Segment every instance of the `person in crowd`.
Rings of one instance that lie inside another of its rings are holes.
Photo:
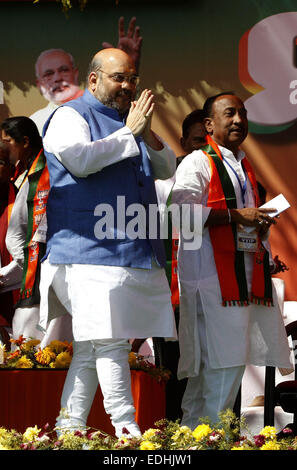
[[[61,412],[57,420],[58,429],[76,429],[85,427],[90,408],[99,382],[103,394],[105,411],[109,414],[117,436],[121,436],[125,427],[130,436],[141,433],[135,421],[127,353],[132,349],[128,339],[155,336],[176,337],[176,333],[168,283],[166,278],[164,246],[159,237],[133,236],[128,229],[133,220],[131,210],[136,206],[146,212],[153,205],[157,206],[154,178],[168,178],[175,172],[175,153],[150,129],[154,107],[153,96],[150,90],[144,90],[135,102],[138,79],[135,66],[129,55],[119,49],[107,48],[98,52],[91,61],[88,76],[88,86],[82,97],[67,103],[57,109],[48,123],[43,141],[51,180],[51,187],[47,208],[47,251],[41,267],[41,326],[45,326],[51,314],[59,314],[57,299],[72,314],[73,336],[73,358],[67,375],[61,400]],[[115,215],[109,221],[104,218],[105,211]],[[56,299],[49,297],[54,292]],[[122,222],[117,218],[125,216]],[[146,233],[150,234],[150,225]]]
[[[9,160],[9,149],[7,145],[0,140],[0,342],[6,345],[6,349],[10,349],[9,336],[11,330],[14,311],[14,303],[18,300],[18,296],[22,271],[18,265],[11,257],[7,249],[5,242],[6,235],[12,209],[15,199],[17,191],[11,180],[14,173],[14,167]]]
[[[205,139],[206,133],[204,123],[204,114],[202,109],[195,109],[186,116],[182,124],[182,135],[180,139],[180,143],[182,148],[184,152],[184,155],[177,157],[177,167],[184,158],[195,150],[197,150],[205,143]]]
[[[10,162],[15,164],[20,161],[24,169],[24,173],[20,175],[21,179],[18,192],[13,205],[6,235],[6,246],[13,260],[22,271],[19,297],[12,322],[12,337],[17,340],[20,336],[48,341],[52,339],[59,340],[71,340],[71,318],[60,319],[51,323],[48,335],[44,336],[44,332],[38,329],[40,296],[39,291],[40,267],[40,261],[45,251],[45,237],[40,228],[42,219],[45,218],[46,206],[49,190],[49,177],[42,145],[42,140],[35,124],[30,118],[23,116],[7,118],[1,125],[2,139],[9,149]]]
[[[36,60],[35,66],[36,84],[42,95],[48,103],[45,107],[35,112],[29,117],[34,121],[38,128],[40,135],[42,135],[43,126],[54,110],[60,105],[70,100],[75,99],[83,94],[83,90],[79,87],[79,71],[71,54],[61,49],[57,48],[43,51]],[[126,35],[124,25],[124,18],[120,16],[118,27],[118,45],[117,47],[127,52],[139,67],[142,41],[140,34],[140,29],[136,24],[136,17],[131,18]],[[109,47],[109,43],[103,43],[105,47]]]
[[[284,326],[269,271],[269,254],[261,242],[267,236],[269,227],[277,221],[264,209],[259,209],[257,185],[253,171],[240,147],[247,135],[248,129],[247,113],[243,103],[236,95],[226,92],[207,99],[204,106],[207,145],[187,156],[177,169],[176,178],[171,201],[181,206],[186,203],[192,211],[200,211],[202,222],[194,227],[197,244],[201,236],[201,247],[194,250],[186,246],[185,239],[181,238],[178,256],[178,269],[180,292],[180,318],[179,329],[180,359],[178,369],[179,378],[189,377],[182,403],[183,415],[182,424],[194,429],[199,423],[199,418],[207,416],[215,423],[221,411],[233,407],[239,389],[246,364],[278,366],[285,373],[291,372],[290,354]],[[252,232],[244,230],[246,226],[255,228]]]

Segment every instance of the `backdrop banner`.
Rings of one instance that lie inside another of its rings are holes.
[[[36,78],[35,61],[42,51],[58,47],[72,54],[77,72],[78,86],[83,89],[89,61],[94,53],[101,49],[103,43],[118,45],[118,19],[123,16],[126,32],[131,18],[135,16],[143,38],[139,71],[140,77],[140,89],[151,88],[155,94],[157,105],[153,121],[153,129],[168,142],[178,156],[183,153],[179,143],[182,121],[191,110],[201,107],[208,96],[224,91],[233,91],[242,98],[248,110],[249,134],[242,147],[255,170],[258,181],[266,188],[268,201],[282,192],[292,207],[282,214],[276,226],[271,229],[272,256],[277,255],[290,269],[278,276],[285,280],[286,300],[297,300],[296,274],[297,268],[297,193],[296,188],[297,156],[297,0],[227,0],[223,1],[188,0],[178,1],[130,0],[88,1],[82,11],[76,1],[66,15],[62,10],[61,4],[54,1],[0,1],[1,28],[0,33],[1,64],[0,73],[0,122],[8,116],[24,115],[28,116],[49,105]]]

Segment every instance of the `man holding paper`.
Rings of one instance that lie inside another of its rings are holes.
[[[204,107],[207,136],[207,145],[187,156],[177,169],[172,201],[180,205],[190,204],[193,214],[202,207],[201,248],[197,250],[187,249],[188,244],[181,238],[178,259],[178,267],[180,287],[180,315],[179,338],[181,351],[178,374],[180,379],[188,376],[188,384],[182,401],[183,417],[182,424],[194,429],[199,423],[199,418],[207,416],[213,421],[217,421],[220,411],[233,408],[246,365],[271,366],[291,369],[287,337],[270,275],[269,254],[262,244],[270,226],[275,223],[274,208],[259,209],[257,186],[253,171],[239,146],[247,136],[248,126],[246,110],[241,100],[233,94],[228,92],[207,99]]]

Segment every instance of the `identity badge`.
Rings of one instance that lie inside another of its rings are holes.
[[[250,233],[242,231],[238,231],[237,234],[237,249],[240,251],[252,252],[256,252],[258,250],[257,233],[255,232],[250,232]]]

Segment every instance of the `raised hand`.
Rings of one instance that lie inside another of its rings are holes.
[[[118,43],[117,48],[124,50],[132,59],[134,61],[137,72],[138,72],[139,68],[141,52],[142,41],[143,39],[140,35],[140,27],[136,25],[136,17],[131,18],[126,35],[124,25],[124,17],[120,17],[118,24]],[[103,48],[115,47],[113,45],[107,42],[102,43]]]
[[[136,137],[144,133],[149,128],[150,130],[150,124],[152,115],[154,108],[153,97],[151,90],[145,89],[141,94],[138,100],[131,103],[130,110],[126,122],[127,128],[128,126],[135,137]]]

